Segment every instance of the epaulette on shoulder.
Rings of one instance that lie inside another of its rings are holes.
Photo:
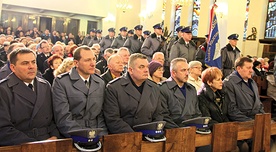
[[[194,41],[192,39],[189,43],[194,46],[196,47],[196,45]]]
[[[117,77],[119,78],[116,78],[110,81],[109,84],[112,84],[118,81],[118,79],[119,81],[121,77]]]
[[[64,72],[66,73],[63,73],[57,76],[57,78],[61,79],[63,77],[66,75],[69,75],[69,72]]]
[[[1,80],[0,79],[0,84],[8,80],[8,77],[5,78]]]
[[[99,74],[95,73],[94,74],[95,76],[103,80],[103,79]]]
[[[40,82],[47,83],[47,79],[46,81],[45,79],[38,77],[35,78]]]

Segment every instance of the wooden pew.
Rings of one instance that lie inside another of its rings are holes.
[[[195,146],[196,132],[196,128],[194,127],[187,127],[183,128],[179,128],[166,130],[166,134],[165,135],[167,139],[165,143],[165,152],[190,152],[195,151]],[[183,146],[184,145],[186,146]]]
[[[237,140],[252,139],[253,141],[253,152],[266,151],[270,151],[270,135],[276,135],[276,122],[271,122],[271,114],[259,114],[255,116],[255,121],[241,122],[235,122],[223,123],[214,125],[212,134],[205,135],[197,134],[195,132],[195,127],[176,128],[167,130],[165,135],[167,139],[165,142],[161,142],[153,143],[146,141],[142,141],[142,133],[139,132],[109,135],[107,135],[102,138],[102,142],[103,146],[101,151],[106,152],[128,151],[133,152],[171,152],[194,151],[196,147],[204,146],[208,145],[212,145],[214,152],[230,151],[234,151],[236,148],[236,144]],[[72,139],[58,139],[60,140],[45,141],[26,143],[21,145],[13,146],[0,147],[0,152],[10,152],[8,151],[17,152],[17,151],[28,152],[37,151],[42,152],[46,151],[57,152],[65,152],[78,151],[72,147]]]
[[[132,132],[134,133],[130,133],[116,134],[103,136],[103,144],[102,151],[105,152],[124,152],[122,151],[131,152],[141,152],[142,133],[140,132]]]
[[[6,146],[0,147],[0,152],[21,152],[21,146],[20,145],[16,145],[14,146]]]
[[[63,139],[51,140],[47,140],[35,142],[26,143],[21,145],[21,152],[71,152],[72,150],[72,139],[68,138],[69,139]]]
[[[259,76],[253,76],[252,79],[257,83],[259,95],[260,95],[260,99],[263,104],[264,108],[264,111],[268,113],[271,113],[271,109],[273,100],[273,98],[272,98],[268,96],[267,95],[268,80],[267,82],[266,78]]]
[[[216,124],[213,126],[212,141],[212,148],[213,152],[218,152],[233,151],[237,150],[237,145],[238,127],[237,122],[230,122],[228,123],[224,123]]]

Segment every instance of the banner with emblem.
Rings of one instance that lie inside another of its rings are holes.
[[[219,37],[219,33],[217,19],[216,15],[215,10],[217,6],[218,5],[214,4],[211,10],[211,17],[209,30],[208,45],[206,51],[205,59],[205,63],[207,67],[216,67],[221,68],[221,55],[220,50]]]

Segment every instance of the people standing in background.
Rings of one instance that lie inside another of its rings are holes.
[[[221,67],[223,74],[224,78],[225,78],[229,75],[234,71],[235,60],[240,57],[240,51],[237,47],[237,44],[239,35],[237,34],[232,34],[228,36],[229,43],[224,47],[221,50],[221,58],[222,60],[221,65],[223,67]]]

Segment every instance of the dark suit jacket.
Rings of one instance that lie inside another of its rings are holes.
[[[49,68],[47,69],[46,69],[45,73],[42,75],[43,77],[44,78],[52,85],[54,78],[55,78],[53,73],[53,69]]]
[[[46,69],[44,67],[44,61],[50,57],[51,55],[48,57],[46,57],[44,53],[39,53],[41,54],[38,54],[36,59],[37,63],[38,70],[42,73],[44,73]]]
[[[132,83],[127,73],[125,75],[116,79],[108,84],[106,88],[106,93],[104,105],[104,114],[106,123],[108,128],[111,133],[118,133],[133,132],[133,126],[135,125],[157,121],[163,120],[161,103],[160,99],[160,91],[157,85],[149,80],[145,80],[142,94],[136,89]]]
[[[35,91],[33,91],[22,81],[14,74],[12,74],[0,83],[0,145],[13,145],[39,140],[45,140],[53,136],[59,137],[58,131],[54,122],[53,115],[51,95],[51,91],[50,86],[48,82],[40,78],[36,77],[34,81]]]
[[[101,76],[105,82],[105,84],[109,84],[107,83],[110,82],[112,79],[113,81],[113,78],[109,69],[106,71],[106,72],[101,75]]]

